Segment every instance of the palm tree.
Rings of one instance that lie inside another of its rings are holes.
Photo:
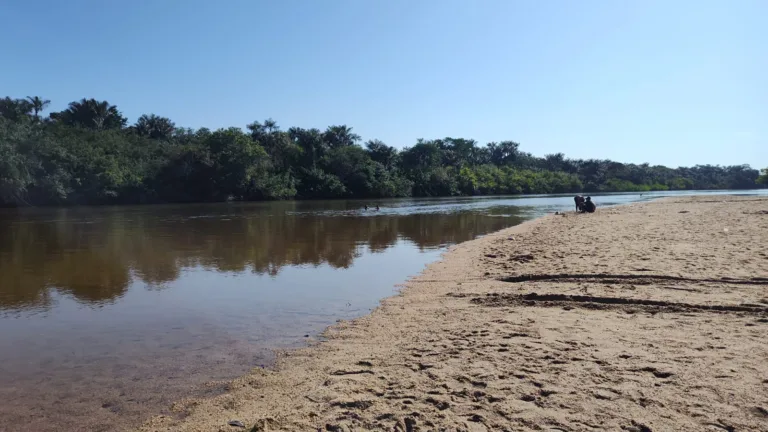
[[[4,98],[0,99],[0,116],[10,120],[10,121],[17,122],[28,116],[32,109],[30,102],[25,99],[11,99],[9,96]]]
[[[564,153],[556,153],[554,154],[549,154],[545,155],[543,163],[544,168],[550,171],[562,171],[566,161]]]
[[[265,120],[263,126],[269,134],[276,131],[279,131],[279,127],[276,122],[276,121],[271,118]]]
[[[395,166],[398,155],[397,149],[389,146],[380,140],[376,139],[372,140],[369,140],[366,144],[367,151],[373,161],[381,163],[386,169],[390,169]]]
[[[489,143],[488,147],[490,151],[492,163],[499,166],[513,164],[520,156],[519,143],[511,141],[503,141],[498,143],[494,142]]]
[[[338,125],[336,126],[329,126],[324,134],[324,139],[330,148],[335,148],[355,145],[361,138],[359,135],[352,133],[352,128],[345,125]]]
[[[280,129],[275,120],[269,118],[262,123],[258,121],[256,121],[247,125],[246,128],[251,132],[251,136],[254,140],[261,141],[265,138],[266,135],[271,134],[280,130]]]
[[[305,129],[297,127],[291,127],[287,133],[291,140],[302,149],[303,157],[301,163],[301,167],[315,169],[317,161],[327,152],[327,146],[323,139],[323,135],[321,131],[315,128],[309,129]]]
[[[66,110],[56,113],[51,113],[50,118],[55,121],[71,126],[100,130],[107,129],[121,129],[126,125],[127,119],[120,113],[115,105],[111,105],[106,101],[98,101],[94,99],[85,99],[75,102],[71,102]]]
[[[50,100],[44,99],[37,96],[33,97],[29,96],[25,99],[30,103],[30,105],[35,117],[39,120],[40,118],[40,114],[51,102]]]
[[[152,114],[148,115],[144,114],[137,121],[133,128],[139,135],[148,137],[152,139],[160,139],[167,140],[172,136],[175,130],[175,124],[170,119]]]

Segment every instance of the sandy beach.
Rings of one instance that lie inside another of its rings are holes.
[[[451,248],[443,258],[403,285],[402,294],[386,299],[371,315],[327,329],[324,340],[306,348],[282,353],[273,369],[259,369],[232,382],[227,393],[214,398],[181,400],[172,407],[176,415],[156,417],[143,426],[140,431],[238,431],[227,423],[236,419],[249,430],[328,431],[377,430],[554,431],[768,431],[768,248],[768,198],[723,196],[670,199],[598,210],[595,214],[552,215]]]

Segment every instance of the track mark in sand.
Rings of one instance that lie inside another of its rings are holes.
[[[717,427],[724,430],[728,432],[736,432],[736,428],[720,419],[719,418],[717,423],[706,423],[709,425]]]
[[[725,278],[701,278],[701,279],[667,275],[629,274],[606,274],[602,273],[592,274],[569,274],[533,274],[503,277],[505,278],[498,279],[503,282],[516,283],[534,281],[560,281],[564,282],[587,281],[591,281],[605,283],[623,283],[628,280],[637,285],[649,285],[659,281],[672,281],[696,283],[718,283],[744,285],[768,285],[768,278],[756,277],[747,279]]]
[[[356,370],[348,371],[342,370],[339,370],[332,372],[331,375],[338,376],[348,375],[363,374],[374,374],[374,372],[370,370]]]
[[[459,285],[466,282],[481,282],[487,280],[486,278],[474,277],[470,277],[462,279],[458,280],[456,279],[423,279],[417,278],[408,280],[406,284],[423,283],[455,283]]]
[[[668,286],[660,286],[660,288],[673,290],[689,292],[701,292],[701,290],[692,288],[687,288]]]
[[[356,401],[340,401],[332,403],[331,405],[342,408],[347,408],[347,409],[351,408],[363,410],[369,408],[373,405],[373,401],[363,400],[358,400]]]
[[[508,339],[520,337],[532,337],[531,335],[524,333],[518,332],[514,332],[512,333],[506,334],[501,337],[504,339]]]
[[[632,420],[631,425],[630,427],[624,428],[625,430],[635,432],[652,432],[652,429],[646,425]]]
[[[531,254],[518,254],[520,255],[511,256],[508,260],[513,261],[521,263],[526,263],[534,260],[534,256]]]
[[[662,371],[661,371],[654,367],[643,367],[645,368],[638,369],[635,371],[648,372],[652,373],[655,377],[660,378],[668,378],[674,375],[672,372]]]
[[[608,297],[577,295],[553,294],[541,294],[533,293],[518,295],[491,293],[483,297],[475,297],[470,300],[473,304],[488,306],[504,306],[517,305],[551,307],[561,307],[565,305],[577,305],[592,309],[604,309],[614,306],[624,306],[643,307],[653,309],[662,309],[675,312],[680,311],[725,312],[743,312],[757,314],[768,314],[768,307],[757,307],[741,305],[704,305],[664,301],[615,297]]]
[[[425,401],[430,404],[434,406],[439,410],[442,411],[449,408],[450,406],[449,402],[440,400],[432,397],[428,397]]]

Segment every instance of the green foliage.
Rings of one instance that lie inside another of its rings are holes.
[[[368,151],[370,158],[374,161],[379,163],[387,169],[390,170],[396,167],[399,161],[399,156],[398,151],[394,147],[388,146],[380,140],[371,140],[366,143],[366,147]]]
[[[477,193],[478,187],[478,180],[476,175],[470,167],[464,167],[460,169],[458,176],[458,187],[461,194],[466,195],[473,195]]]
[[[648,185],[639,185],[626,180],[616,179],[615,178],[607,181],[603,189],[610,192],[626,191],[635,192],[650,191],[652,186]]]
[[[126,126],[127,120],[118,110],[116,106],[112,105],[105,101],[98,101],[94,99],[84,99],[77,102],[71,102],[66,110],[50,114],[51,120],[58,122],[64,125],[75,127],[99,130],[114,129],[120,129]]]
[[[422,188],[424,196],[431,196],[435,197],[442,196],[450,196],[459,195],[458,180],[453,167],[447,167],[441,166],[432,169],[426,172],[426,180]]]
[[[581,191],[582,187],[581,183],[577,177],[573,175],[561,172],[523,170],[508,171],[508,177],[506,189],[511,193],[539,194],[554,193],[564,193],[577,192]]]
[[[0,201],[12,204],[18,204],[25,203],[25,196],[28,189],[35,182],[36,172],[40,166],[36,157],[37,137],[34,130],[27,124],[11,122],[0,117]]]
[[[242,199],[246,194],[247,188],[257,176],[267,170],[268,157],[263,148],[240,129],[234,128],[217,130],[204,139],[203,146],[209,160],[210,174],[209,181],[214,184],[216,192],[215,198]]]
[[[693,189],[694,185],[694,181],[688,178],[679,177],[675,177],[667,181],[667,187],[672,190],[682,190]]]
[[[299,198],[339,198],[347,195],[347,190],[343,184],[337,176],[326,172],[321,169],[315,168],[303,170],[302,180],[298,192]]]
[[[175,124],[170,119],[153,114],[147,115],[146,114],[141,116],[133,127],[133,130],[139,135],[153,139],[168,140],[173,136],[175,129]]]
[[[520,155],[519,148],[519,143],[511,141],[502,141],[504,142],[497,143],[493,142],[488,144],[488,148],[490,155],[490,162],[496,165],[502,166],[503,165],[510,165],[516,162]]]
[[[720,167],[708,165],[673,169],[661,166],[626,164],[605,160],[572,160],[559,153],[538,157],[520,150],[520,144],[509,140],[482,146],[473,140],[460,138],[422,139],[400,151],[376,139],[360,145],[361,138],[348,125],[330,126],[325,131],[292,127],[283,132],[273,119],[247,124],[246,129],[230,128],[218,130],[179,128],[170,119],[152,114],[142,115],[131,127],[114,104],[87,98],[69,104],[68,109],[40,117],[50,102],[38,96],[21,99],[0,98],[0,205],[47,205],[295,199],[521,194],[702,189],[746,189],[768,184],[768,168],[762,174],[746,165]]]
[[[37,96],[33,97],[29,96],[25,99],[29,102],[29,106],[36,120],[40,120],[40,113],[47,108],[51,101],[46,99],[43,99]]]
[[[760,176],[756,179],[756,183],[760,185],[768,186],[768,168],[762,168]]]
[[[352,133],[352,128],[345,125],[340,125],[336,126],[329,126],[323,135],[324,140],[330,148],[334,149],[335,148],[352,146],[361,140],[359,135]]]
[[[251,178],[251,183],[248,192],[247,198],[255,200],[272,200],[291,199],[297,195],[296,180],[289,172],[275,173],[265,170],[257,173],[257,175]]]
[[[0,117],[13,122],[19,122],[27,120],[33,110],[32,103],[26,99],[13,99],[9,97],[6,97],[0,100]]]

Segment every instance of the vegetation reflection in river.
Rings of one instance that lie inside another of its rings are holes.
[[[335,268],[349,268],[365,247],[374,253],[387,249],[402,239],[411,242],[423,250],[457,243],[521,222],[523,218],[518,207],[495,207],[481,211],[469,209],[440,211],[439,206],[422,213],[413,212],[413,206],[406,212],[363,212],[358,203],[351,206],[342,200],[328,207],[328,203],[265,203],[250,205],[151,206],[144,207],[11,210],[0,214],[0,310],[46,309],[51,305],[53,293],[70,295],[83,303],[95,305],[113,301],[126,293],[134,281],[141,281],[150,289],[162,289],[164,285],[177,279],[185,269],[200,268],[220,272],[250,272],[275,276],[286,266],[317,266],[325,264]]]

